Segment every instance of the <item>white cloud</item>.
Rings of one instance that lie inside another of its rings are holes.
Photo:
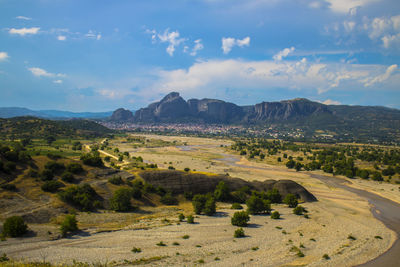
[[[363,30],[367,31],[368,35],[371,40],[381,40],[384,48],[388,49],[392,47],[396,48],[400,48],[400,15],[389,17],[376,17],[371,22],[368,18],[364,18],[364,26]]]
[[[7,52],[0,52],[0,62],[3,61],[7,60],[9,57]]]
[[[32,18],[24,16],[17,16],[16,19],[25,20],[32,20]]]
[[[381,83],[388,79],[397,68],[398,66],[397,64],[393,64],[386,69],[385,73],[376,76],[372,78],[367,78],[362,81],[366,82],[364,84],[365,87],[368,87],[373,85],[376,83]]]
[[[317,101],[319,102],[326,105],[341,105],[341,102],[329,99],[328,99],[324,101]]]
[[[273,56],[273,59],[277,61],[281,61],[284,57],[286,57],[296,49],[293,47],[289,47],[291,48],[286,48],[279,52]]]
[[[64,82],[62,80],[58,79],[59,80],[54,80],[53,83],[57,84],[61,84]]]
[[[86,34],[85,33],[85,37],[92,39],[100,40],[102,37],[101,33],[98,33],[92,30],[88,30],[90,31]]]
[[[344,28],[346,32],[352,32],[355,27],[356,23],[353,21],[344,21],[343,24]]]
[[[38,33],[40,29],[40,27],[38,27],[24,28],[26,27],[18,29],[14,28],[11,28],[9,31],[10,34],[17,34],[23,36],[31,34],[33,35]]]
[[[349,13],[354,12],[353,10],[354,8],[358,8],[372,3],[379,2],[382,0],[327,0],[325,1],[329,3],[329,7],[333,12],[340,13]]]
[[[198,51],[202,50],[204,47],[203,43],[202,45],[202,40],[200,39],[198,39],[194,41],[195,44],[190,54],[192,56],[196,56]],[[185,46],[184,49],[185,51],[185,47],[187,50],[187,46]]]
[[[222,40],[222,44],[221,48],[222,48],[224,54],[228,54],[236,44],[238,46],[240,47],[249,46],[250,44],[250,37],[246,37],[242,39],[242,40],[229,37],[227,38],[223,37]]]
[[[61,41],[65,41],[66,40],[66,36],[62,35],[58,35],[60,36],[57,36],[57,40]]]
[[[394,75],[394,66],[372,65],[330,63],[324,64],[316,62],[309,62],[304,58],[298,61],[264,61],[226,60],[212,60],[197,62],[186,69],[164,70],[154,71],[158,79],[154,83],[142,89],[141,93],[163,94],[172,91],[177,91],[192,95],[213,95],[226,89],[241,91],[245,90],[250,91],[262,91],[280,88],[314,91],[320,94],[332,90],[346,90],[357,88],[361,90],[366,87],[378,90],[383,86],[389,90],[396,90],[400,81],[400,75]]]
[[[43,69],[36,67],[32,67],[27,69],[35,76],[40,77],[66,77],[66,75],[61,73],[55,74],[57,73],[51,73]]]
[[[158,39],[163,43],[165,42],[168,43],[168,47],[166,49],[167,53],[171,56],[173,56],[175,49],[175,48],[185,41],[185,38],[180,38],[180,33],[177,31],[175,31],[169,32],[169,29],[167,29],[161,34],[157,34]],[[153,35],[152,38],[153,40]]]

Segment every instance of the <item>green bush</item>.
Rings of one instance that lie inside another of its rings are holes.
[[[203,211],[206,215],[211,216],[215,214],[216,212],[216,203],[214,198],[212,197],[208,197],[207,201],[205,203]]]
[[[184,214],[180,213],[178,217],[179,221],[182,222],[185,218]]]
[[[42,190],[46,192],[49,192],[54,193],[58,191],[58,189],[64,186],[63,183],[60,182],[55,180],[53,182],[53,180],[51,181],[46,181],[41,187]]]
[[[280,217],[280,213],[278,211],[274,211],[271,215],[271,218],[274,219],[279,219]]]
[[[298,205],[298,201],[296,196],[292,194],[287,194],[284,199],[283,202],[289,206],[290,208],[294,208]]]
[[[139,253],[143,251],[139,248],[133,247],[133,249],[131,251],[134,253]]]
[[[132,187],[131,191],[132,195],[132,197],[136,199],[140,199],[142,197],[142,193],[140,189],[141,188],[136,187]]]
[[[171,192],[166,193],[164,196],[162,196],[160,201],[164,204],[167,205],[174,205],[178,204],[178,200],[173,196],[172,196]]]
[[[243,228],[239,228],[235,230],[234,235],[235,238],[240,238],[245,237],[245,234]]]
[[[213,215],[215,212],[216,207],[215,206],[215,200],[212,196],[208,195],[204,195],[198,194],[194,196],[192,200],[192,204],[194,208],[196,214],[199,214],[204,213],[207,215]]]
[[[233,203],[231,207],[231,209],[239,209],[237,210],[243,209],[243,206],[241,204],[237,203]]]
[[[12,191],[17,191],[17,187],[13,184],[3,184],[0,186],[3,190]]]
[[[103,167],[104,165],[103,161],[102,160],[98,151],[95,151],[90,153],[84,154],[81,155],[80,160],[86,165],[92,166],[95,167]]]
[[[215,191],[214,192],[214,196],[217,201],[228,201],[231,199],[229,187],[224,183],[226,182],[220,181],[216,187]]]
[[[251,219],[250,218],[247,212],[243,211],[239,211],[241,212],[235,212],[232,218],[231,219],[231,224],[236,226],[243,227],[247,226],[247,222]]]
[[[77,163],[78,162],[75,162],[67,164],[66,169],[69,172],[75,174],[79,174],[83,172],[84,170],[81,164]]]
[[[110,201],[110,208],[116,211],[128,211],[132,209],[131,202],[131,198],[132,194],[130,189],[124,188],[120,188],[115,191]]]
[[[114,176],[110,178],[109,177],[108,182],[110,182],[111,184],[118,185],[124,184],[124,183],[123,179],[119,176]]]
[[[248,198],[248,196],[246,192],[239,190],[231,192],[231,199],[236,202],[241,203],[245,203]]]
[[[271,210],[270,200],[265,200],[260,197],[256,196],[257,195],[252,195],[246,202],[248,209],[247,209],[250,214],[260,214],[262,213],[269,214]]]
[[[323,259],[327,260],[331,259],[330,258],[328,254],[324,254],[323,257]]]
[[[298,206],[293,209],[293,213],[297,215],[303,215],[304,212],[306,212],[306,209],[303,207],[299,205],[300,206]]]
[[[266,195],[267,199],[268,199],[272,202],[270,203],[281,203],[282,199],[281,195],[278,190],[274,188],[274,189],[267,191]]]
[[[188,215],[187,218],[187,223],[192,224],[194,224],[194,219],[193,215]]]
[[[3,230],[2,234],[5,236],[14,237],[19,237],[25,234],[26,233],[28,228],[22,217],[18,216],[13,216],[8,218],[7,218],[3,224]]]
[[[66,236],[68,232],[74,232],[78,230],[77,222],[76,217],[75,215],[66,215],[64,218],[63,222],[61,224],[60,228],[62,236],[64,237]]]
[[[45,169],[49,170],[54,174],[62,172],[64,169],[65,171],[65,167],[63,163],[59,163],[55,161],[50,161],[46,163],[44,167],[45,167]]]
[[[45,181],[49,181],[53,179],[54,177],[54,175],[52,171],[48,169],[44,169],[41,173],[40,177],[41,179],[41,180]]]
[[[185,172],[189,172],[190,170],[191,169],[187,167],[185,168],[184,169]]]
[[[87,211],[93,210],[93,209],[97,207],[93,204],[98,196],[95,190],[88,184],[84,184],[81,186],[71,186],[66,189],[65,190],[58,193],[60,199],[65,202],[70,204],[82,210]]]
[[[74,176],[71,172],[67,171],[63,173],[61,177],[62,180],[66,182],[70,183],[74,182],[75,178],[74,180]]]

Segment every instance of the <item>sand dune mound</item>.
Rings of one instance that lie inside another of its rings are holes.
[[[291,180],[266,180],[262,182],[257,181],[251,182],[236,178],[232,178],[228,176],[218,175],[220,176],[212,176],[196,173],[187,173],[179,171],[169,170],[162,170],[160,171],[147,171],[140,173],[140,176],[147,182],[156,186],[160,186],[176,194],[181,194],[185,192],[192,192],[195,194],[202,194],[212,192],[220,181],[224,181],[229,186],[232,191],[237,190],[244,186],[252,188],[250,189],[267,191],[276,188],[283,197],[290,193],[295,195],[302,200],[307,202],[316,201],[317,199],[301,185]]]

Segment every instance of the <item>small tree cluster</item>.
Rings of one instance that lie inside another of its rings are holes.
[[[248,213],[253,214],[260,214],[264,213],[265,214],[269,214],[271,210],[271,204],[270,200],[266,200],[258,196],[254,195],[253,195],[246,201],[247,209]]]
[[[215,199],[210,195],[204,195],[198,194],[193,197],[192,202],[193,207],[196,214],[200,214],[203,213],[209,216],[215,214],[216,210],[216,206]]]

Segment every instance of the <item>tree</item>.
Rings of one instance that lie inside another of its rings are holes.
[[[267,197],[271,202],[272,203],[281,203],[282,199],[282,198],[279,191],[275,188],[274,188],[271,190],[267,191],[266,195]]]
[[[178,202],[176,198],[172,196],[171,192],[166,193],[164,196],[162,196],[160,201],[164,204],[167,205],[176,205]]]
[[[126,188],[120,188],[114,192],[113,196],[110,201],[111,210],[112,209],[116,211],[128,211],[132,209],[131,202],[130,203],[131,197],[131,190],[130,190]]]
[[[289,206],[290,208],[294,208],[298,205],[298,201],[296,196],[292,194],[287,194],[284,199],[283,202]]]
[[[299,205],[293,209],[293,213],[297,215],[302,215],[305,211],[306,213],[306,209],[303,207]]]
[[[226,185],[224,181],[220,181],[216,187],[216,188],[214,192],[214,196],[217,201],[226,201],[230,200],[230,191],[228,186]]]
[[[300,171],[302,168],[303,166],[304,165],[299,162],[298,161],[295,165],[295,167],[296,171]]]
[[[211,216],[215,214],[216,212],[216,206],[215,199],[213,197],[209,197],[205,203],[203,211],[206,215]]]
[[[18,216],[13,216],[6,219],[3,225],[3,234],[6,236],[15,237],[19,237],[23,235],[27,232],[27,228],[28,228],[24,221],[22,217]]]
[[[259,214],[264,213],[269,214],[271,210],[270,202],[269,200],[265,200],[258,196],[254,195],[252,195],[246,202],[248,209],[247,208],[248,213],[253,214]]]
[[[245,234],[243,228],[239,228],[235,230],[234,235],[235,238],[240,238],[245,237]]]
[[[290,160],[286,163],[286,167],[290,169],[294,168],[296,164],[296,162],[295,161],[291,159],[292,160]]]
[[[65,237],[68,232],[73,232],[78,230],[77,222],[76,217],[75,215],[66,215],[62,223],[61,224],[60,229],[63,237]]]
[[[231,219],[231,224],[236,226],[243,227],[247,226],[247,222],[251,219],[246,211],[241,211],[239,212],[235,212],[232,218]]]
[[[278,211],[274,211],[271,215],[271,218],[274,219],[279,219],[280,217],[280,213]]]
[[[197,194],[193,197],[192,202],[192,203],[195,213],[200,215],[203,210],[205,205],[206,200],[207,202],[207,197],[205,195]]]

